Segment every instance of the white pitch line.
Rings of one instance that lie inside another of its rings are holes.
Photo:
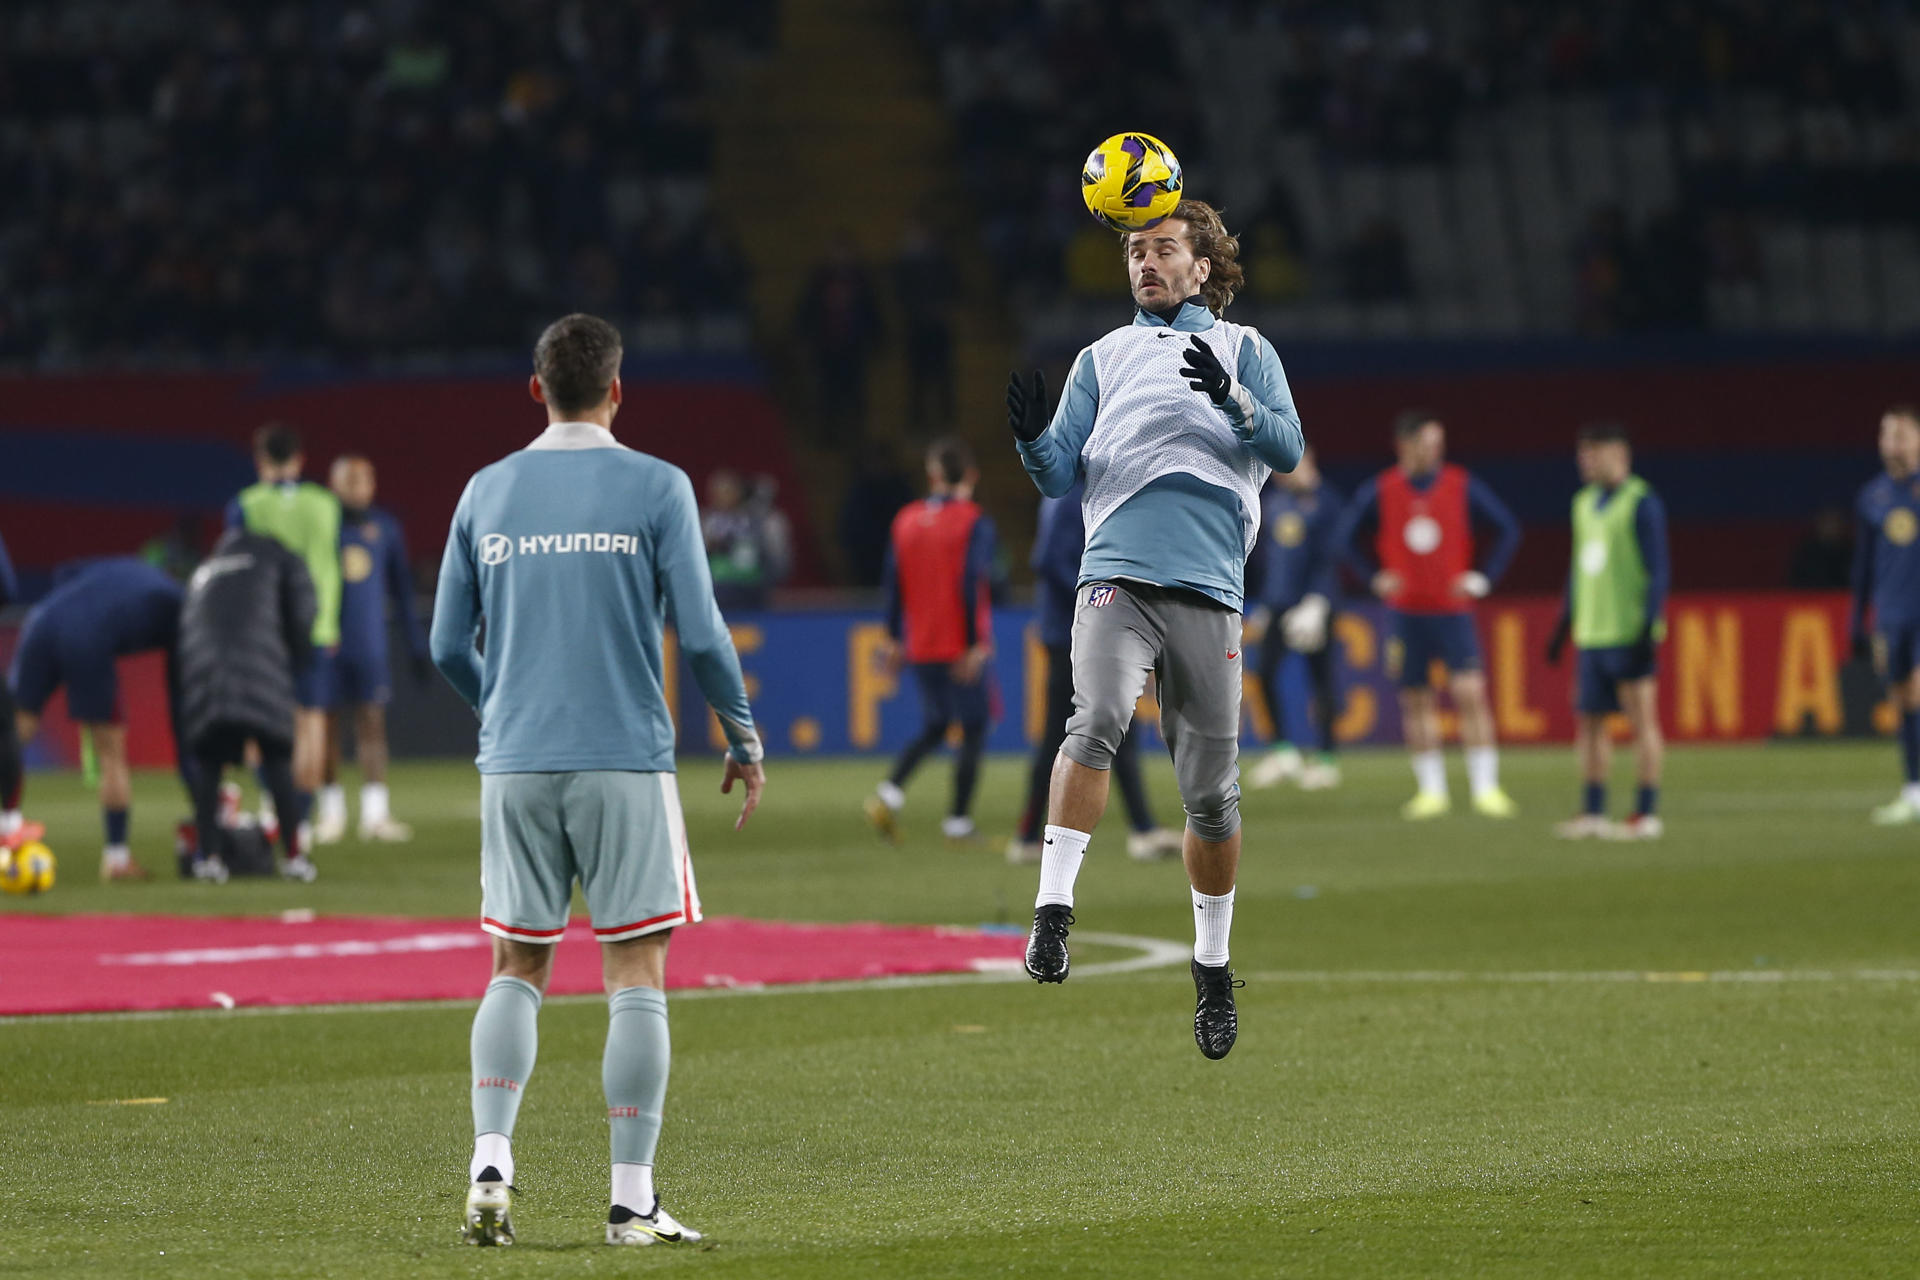
[[[1030,980],[1016,962],[1014,967],[958,972],[785,984],[752,984],[676,989],[667,992],[671,1001],[766,995],[795,995],[1018,982]],[[254,1005],[235,1007],[0,1016],[0,1025],[34,1022],[146,1021],[182,1017],[284,1016],[317,1013],[390,1012],[473,1006],[479,994],[457,999],[302,1005]],[[1191,944],[1139,936],[1086,932],[1075,937],[1090,944],[1136,949],[1140,954],[1117,960],[1085,964],[1072,970],[1075,977],[1084,978],[1127,974],[1184,963],[1191,957]],[[543,1004],[605,1001],[601,993],[548,996]]]
[[[1670,970],[1520,971],[1421,970],[1287,970],[1240,974],[1247,981],[1310,985],[1333,984],[1509,984],[1513,985],[1596,984],[1762,984],[1863,982],[1868,983],[1920,983],[1920,969],[1798,970],[1756,969],[1703,971]]]

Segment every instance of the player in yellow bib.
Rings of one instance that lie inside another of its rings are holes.
[[[1664,612],[1670,580],[1664,505],[1644,480],[1632,473],[1631,446],[1623,426],[1601,423],[1580,431],[1576,458],[1584,485],[1572,502],[1573,552],[1564,608],[1548,647],[1548,661],[1557,664],[1570,634],[1578,654],[1576,690],[1577,750],[1584,791],[1581,814],[1555,827],[1561,838],[1653,839],[1663,834],[1657,807],[1663,759],[1656,676],[1657,647],[1664,638]],[[1624,710],[1632,729],[1639,786],[1633,815],[1617,824],[1605,816],[1610,756],[1607,717]]]
[[[300,479],[306,461],[299,435],[291,426],[276,423],[261,427],[254,437],[254,456],[259,482],[241,491],[229,508],[227,525],[274,538],[303,560],[313,582],[318,607],[312,633],[314,660],[297,675],[293,765],[297,813],[278,815],[281,822],[295,824],[298,856],[288,862],[288,875],[312,880],[311,841],[307,820],[320,782],[326,743],[327,684],[331,658],[340,641],[341,570],[340,565],[341,503],[328,488]]]

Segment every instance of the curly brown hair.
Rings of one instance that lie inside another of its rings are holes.
[[[1212,313],[1220,317],[1245,282],[1245,270],[1238,260],[1239,240],[1226,229],[1219,211],[1203,201],[1182,199],[1166,220],[1186,222],[1188,238],[1196,258],[1205,258],[1211,262],[1210,276],[1201,288],[1201,296]],[[1132,233],[1120,236],[1124,258]]]

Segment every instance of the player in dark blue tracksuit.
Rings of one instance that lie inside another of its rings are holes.
[[[1899,734],[1906,780],[1900,798],[1873,811],[1873,821],[1884,826],[1920,821],[1920,410],[1905,404],[1890,409],[1881,417],[1879,441],[1885,472],[1864,486],[1856,503],[1855,555],[1852,573],[1851,641],[1856,656],[1872,654],[1901,711]],[[1869,607],[1872,613],[1871,632],[1866,624]]]
[[[1039,828],[1046,815],[1052,769],[1073,707],[1071,636],[1085,535],[1083,501],[1084,481],[1077,481],[1064,496],[1041,500],[1031,565],[1036,574],[1035,625],[1048,659],[1046,710],[1032,760],[1027,795],[1016,836],[1007,849],[1008,861],[1020,863],[1040,862]],[[1135,730],[1128,731],[1112,764],[1130,820],[1129,853],[1139,860],[1173,855],[1181,849],[1181,833],[1157,827],[1146,795],[1135,748]]]
[[[10,680],[18,709],[15,717],[19,742],[34,737],[45,705],[57,689],[65,687],[69,715],[90,732],[99,761],[105,832],[102,879],[144,879],[147,873],[133,861],[127,844],[131,786],[116,667],[118,657],[156,650],[172,655],[177,636],[183,588],[164,572],[133,556],[96,561],[58,586],[29,615],[15,650]]]
[[[1253,786],[1265,787],[1296,778],[1306,790],[1338,785],[1333,724],[1340,708],[1334,670],[1333,617],[1338,595],[1339,550],[1336,539],[1343,507],[1341,495],[1321,477],[1313,451],[1308,448],[1295,472],[1276,476],[1262,494],[1262,537],[1248,566],[1248,599],[1254,602],[1253,618],[1265,630],[1255,674],[1274,720],[1276,742],[1273,751],[1250,772]],[[1307,764],[1288,735],[1280,669],[1287,653],[1302,654],[1312,686],[1313,763]]]
[[[41,824],[27,824],[20,811],[20,797],[24,774],[20,739],[16,736],[15,711],[9,682],[0,678],[0,848],[11,848],[43,834]],[[0,608],[10,604],[19,597],[18,582],[3,539],[0,539]]]
[[[401,526],[391,514],[373,505],[377,480],[372,462],[360,455],[342,455],[331,466],[330,484],[341,505],[340,547],[341,565],[340,640],[338,651],[324,659],[322,684],[330,719],[325,784],[317,799],[314,836],[319,844],[338,841],[346,830],[346,794],[338,780],[345,713],[352,709],[357,757],[363,777],[358,831],[362,840],[399,841],[412,835],[406,825],[392,820],[387,782],[388,751],[385,707],[391,696],[388,604],[390,600],[409,651],[415,679],[424,682],[432,671],[425,635],[415,604],[412,576]]]

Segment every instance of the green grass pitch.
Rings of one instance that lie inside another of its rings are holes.
[[[1501,825],[1463,814],[1415,828],[1394,816],[1411,783],[1399,755],[1354,756],[1338,793],[1250,793],[1233,956],[1246,983],[1238,1048],[1208,1064],[1191,1043],[1192,986],[1181,968],[1080,977],[1057,989],[1015,982],[674,998],[675,1060],[658,1176],[672,1210],[710,1235],[703,1248],[610,1251],[597,1243],[606,1195],[599,1000],[550,1001],[517,1138],[519,1246],[482,1252],[456,1242],[468,1147],[466,1042],[471,1006],[0,1022],[0,1277],[389,1277],[698,1274],[704,1277],[1907,1276],[1920,1267],[1920,929],[1920,829],[1873,829],[1865,811],[1893,793],[1892,748],[1879,744],[1696,749],[1672,756],[1662,844],[1559,846],[1546,833],[1574,796],[1566,752],[1508,752],[1505,772],[1525,816]],[[775,761],[762,813],[737,837],[711,761],[682,775],[704,897],[712,912],[809,919],[1024,923],[1036,873],[1004,864],[998,842],[956,851],[937,838],[945,771],[916,780],[904,848],[879,847],[858,817],[873,763]],[[32,778],[29,809],[50,821],[66,880],[44,900],[0,902],[0,910],[318,911],[461,915],[477,910],[477,783],[468,765],[401,767],[394,806],[420,833],[411,847],[322,850],[319,883],[94,885],[98,817],[76,778]],[[1192,923],[1179,868],[1127,861],[1115,825],[1096,839],[1080,881],[1079,929],[1190,941]],[[156,866],[182,802],[168,777],[140,779],[135,842]],[[996,837],[1010,828],[1022,766],[1002,758],[989,763],[978,815]],[[1176,815],[1170,770],[1158,760],[1150,777],[1165,817]]]

